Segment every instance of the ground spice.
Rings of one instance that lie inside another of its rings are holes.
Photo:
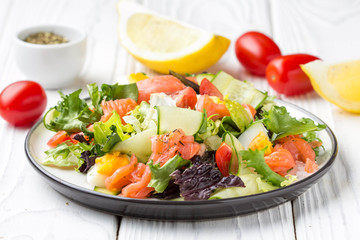
[[[35,44],[58,44],[67,43],[68,41],[68,39],[60,35],[50,32],[37,32],[39,33],[35,33],[28,36],[24,41],[27,42]]]

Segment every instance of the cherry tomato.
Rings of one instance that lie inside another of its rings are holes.
[[[223,176],[229,176],[229,170],[231,159],[232,154],[232,150],[231,147],[224,142],[222,142],[222,143],[215,153],[215,157],[216,163],[219,169]]]
[[[70,140],[70,142],[72,138],[68,135],[66,131],[58,131],[47,143],[48,146],[52,148],[54,148],[58,145],[65,141]]]
[[[269,84],[274,90],[287,96],[299,95],[313,90],[310,80],[300,67],[300,64],[305,64],[311,61],[317,60],[318,58],[314,56],[306,54],[294,54],[290,55],[280,56],[271,61],[268,66],[266,70],[266,77]]]
[[[42,86],[35,82],[31,81],[19,81],[13,83],[8,86],[1,92],[0,97],[0,116],[8,122],[13,125],[18,126],[29,126],[37,120],[42,114],[45,109],[47,101],[46,94]]]
[[[200,95],[204,95],[205,94],[211,96],[215,96],[223,100],[223,96],[221,92],[217,89],[215,85],[211,83],[208,79],[204,78],[201,82],[200,84],[200,88],[199,89]]]
[[[197,95],[194,89],[190,87],[187,87],[173,94],[173,97],[176,101],[176,106],[182,108],[189,108],[194,109],[197,101]]]
[[[280,49],[272,39],[265,35],[259,32],[247,32],[238,38],[235,44],[235,52],[237,57],[239,61],[247,70],[253,74],[261,76],[265,76],[266,68],[269,62],[276,57],[281,55]]]
[[[251,115],[253,119],[256,114],[256,111],[254,107],[253,107],[249,104],[241,104],[245,109],[246,110],[251,114]]]

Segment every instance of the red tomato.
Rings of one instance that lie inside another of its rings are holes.
[[[223,100],[223,96],[221,92],[217,89],[215,85],[211,83],[208,79],[204,78],[201,82],[199,90],[201,96],[205,94],[211,96],[215,96]]]
[[[8,86],[1,92],[0,97],[0,116],[8,122],[13,125],[18,126],[29,126],[37,120],[42,114],[45,109],[47,101],[46,94],[42,86],[35,82],[31,81],[19,81],[13,83]]]
[[[247,70],[253,74],[261,76],[265,76],[266,68],[269,62],[276,57],[281,56],[281,53],[279,48],[273,40],[267,36],[259,32],[247,32],[238,38],[235,44],[235,52],[237,57],[239,61]]]
[[[232,150],[231,147],[224,142],[222,142],[222,143],[215,153],[215,157],[216,163],[219,169],[223,176],[229,176],[229,170],[231,159],[232,154]]]
[[[187,87],[177,92],[173,95],[173,97],[176,101],[176,106],[178,107],[185,108],[189,108],[194,109],[197,102],[197,95],[194,89],[190,87]]]
[[[305,64],[311,61],[317,60],[318,58],[314,56],[306,54],[292,54],[278,57],[272,60],[269,64],[266,70],[266,77],[269,84],[274,90],[287,96],[291,96],[305,93],[313,90],[310,80],[300,67],[300,64]]]
[[[206,95],[200,95],[195,107],[196,110],[202,112],[204,108],[206,111],[207,117],[208,117],[212,116],[211,120],[215,120],[223,118],[225,116],[230,116],[230,114],[228,110],[225,105],[225,104],[220,103],[216,103],[210,96]]]
[[[68,135],[66,131],[58,131],[47,143],[48,146],[52,148],[56,147],[59,143],[60,144],[65,141],[70,140],[71,142],[71,137]]]
[[[245,109],[246,110],[251,114],[251,115],[253,119],[256,114],[256,110],[253,108],[255,107],[253,107],[249,104],[241,104]]]

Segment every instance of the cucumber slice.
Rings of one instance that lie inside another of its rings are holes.
[[[225,97],[227,95],[229,99],[238,102],[242,104],[249,104],[255,108],[256,110],[260,107],[267,97],[267,93],[264,93],[255,88],[250,84],[239,80],[234,79],[234,80],[230,82],[227,88],[222,91],[221,91]]]
[[[111,191],[106,188],[102,187],[99,187],[95,186],[94,189],[94,191],[100,192],[101,193],[113,195],[117,195],[120,193],[117,191]]]
[[[180,128],[184,131],[186,135],[193,135],[200,131],[203,125],[204,114],[201,112],[183,108],[164,106],[155,106],[158,113],[158,129],[157,133],[159,134],[171,132],[175,130]]]
[[[225,97],[224,91],[228,88],[229,84],[235,79],[230,75],[228,74],[223,71],[219,71],[214,77],[212,80],[212,82],[217,88],[220,92],[224,94]]]
[[[52,108],[48,110],[43,118],[43,123],[46,128],[48,128],[47,126],[49,125],[51,121],[55,119],[59,114],[59,112],[54,109],[56,108]]]
[[[240,165],[242,158],[238,152],[238,151],[243,150],[244,150],[244,148],[235,136],[228,132],[226,132],[223,137],[223,141],[232,148],[232,155],[229,168],[229,173],[233,175],[239,175],[240,173],[240,169],[241,169]]]
[[[206,73],[202,73],[197,75],[196,74],[196,79],[198,84],[200,85],[202,80],[205,78],[206,78],[210,81],[212,81],[215,75],[216,74]]]
[[[238,140],[246,150],[249,146],[251,142],[260,132],[264,132],[264,133],[267,137],[267,131],[263,124],[261,122],[257,122],[253,124],[242,133],[238,138]]]
[[[264,93],[255,88],[251,84],[235,79],[230,75],[220,70],[215,76],[212,81],[212,82],[225,97],[227,95],[230,100],[236,101],[242,104],[249,104],[256,109],[260,107],[267,97],[267,93]]]
[[[117,151],[130,155],[135,154],[139,161],[143,162],[143,163],[147,162],[148,159],[152,152],[151,149],[151,142],[150,137],[157,134],[157,129],[155,128],[151,128],[137,134],[123,141],[116,144],[111,151],[113,152]]]

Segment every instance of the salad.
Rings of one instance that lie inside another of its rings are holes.
[[[42,161],[43,165],[71,170],[76,174],[83,174],[95,191],[132,198],[156,198],[166,200],[201,200],[237,197],[265,192],[286,186],[298,180],[305,174],[312,174],[318,167],[316,160],[322,147],[322,142],[317,136],[317,131],[323,130],[326,126],[318,124],[307,118],[297,119],[291,116],[285,107],[276,105],[273,98],[255,88],[249,83],[238,80],[222,71],[215,74],[205,73],[185,77],[170,70],[170,75],[150,77],[142,73],[132,74],[128,77],[134,82],[126,85],[112,84],[102,84],[100,88],[95,84],[88,84],[89,101],[80,98],[81,89],[67,95],[60,93],[61,101],[47,112],[42,122],[47,129],[56,132],[48,142],[49,149],[45,152],[46,156]]]

